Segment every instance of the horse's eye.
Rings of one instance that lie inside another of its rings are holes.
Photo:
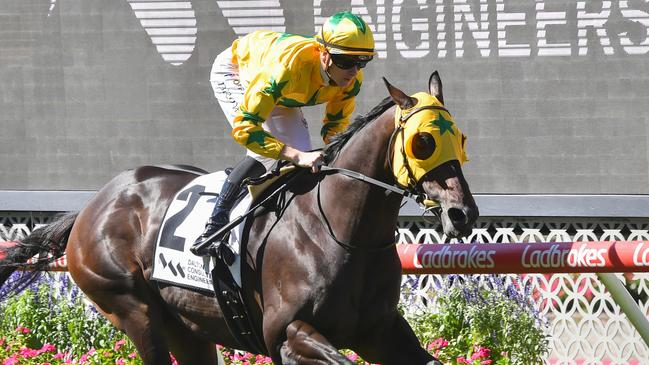
[[[435,140],[431,134],[426,132],[422,132],[414,135],[412,139],[411,146],[411,155],[417,159],[422,160],[428,159],[434,153],[436,146]]]

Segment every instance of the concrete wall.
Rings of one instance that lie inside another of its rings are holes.
[[[648,112],[649,98],[649,5],[646,1],[502,0],[246,1],[0,0],[0,189],[95,190],[121,170],[149,163],[186,163],[214,171],[235,163],[244,151],[232,141],[209,82],[210,67],[216,55],[237,37],[255,28],[270,28],[311,35],[328,15],[345,8],[366,16],[376,35],[379,57],[366,68],[366,79],[357,110],[364,113],[386,95],[379,76],[384,76],[410,93],[423,90],[431,70],[438,69],[444,80],[446,103],[467,136],[470,161],[464,170],[475,193],[590,193],[649,194]],[[316,146],[321,108],[307,111]]]

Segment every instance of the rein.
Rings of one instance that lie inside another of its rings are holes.
[[[379,252],[390,248],[395,246],[397,242],[393,241],[383,246],[375,247],[365,247],[343,242],[338,239],[335,234],[327,218],[322,206],[320,188],[321,184],[318,181],[317,188],[317,199],[319,211],[324,221],[327,228],[327,232],[332,239],[339,245],[349,252],[357,250],[362,250],[370,252]],[[346,170],[352,172],[354,171]]]

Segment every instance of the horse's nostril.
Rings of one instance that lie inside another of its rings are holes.
[[[448,211],[448,216],[451,221],[455,224],[455,223],[464,224],[466,223],[467,218],[463,210],[458,208],[449,208]]]

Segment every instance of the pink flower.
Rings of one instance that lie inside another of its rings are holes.
[[[121,339],[123,340],[116,341],[114,346],[114,350],[117,351],[126,343],[125,339]]]
[[[106,351],[101,354],[105,357],[109,357],[111,355],[110,352]]]
[[[47,362],[43,363],[40,365],[51,365],[51,363]]]
[[[54,355],[54,359],[63,359],[65,356],[65,354],[58,352],[60,353],[58,353]]]
[[[358,360],[359,356],[355,353],[352,353],[347,356],[351,361],[355,361]]]
[[[480,363],[482,365],[488,365],[492,364],[493,361],[491,360],[485,360]]]
[[[19,364],[19,360],[16,357],[16,355],[11,356],[13,357],[8,358],[3,361],[3,365],[12,365]]]
[[[137,353],[133,352],[133,353],[128,354],[128,358],[131,359],[133,359],[137,357]]]
[[[119,358],[115,360],[115,364],[118,365],[124,365],[126,364],[124,359],[120,358]]]
[[[91,356],[97,353],[96,349],[92,348],[86,353],[87,354],[82,355],[79,361],[80,364],[84,364],[88,359]]]
[[[19,326],[16,328],[16,332],[17,330],[18,332],[26,334],[31,332],[31,330],[29,328],[21,326]]]
[[[483,347],[479,345],[474,345],[473,349],[476,354],[478,354],[478,357],[486,358],[490,356],[491,350],[485,347]]]
[[[466,360],[467,359],[463,356],[459,356],[458,358],[457,356],[456,362],[457,360],[458,364],[470,364],[470,362]]]
[[[54,352],[56,351],[56,347],[54,345],[46,343],[42,347],[39,351],[40,353],[49,352]]]
[[[254,360],[258,363],[265,364],[272,364],[272,359],[269,357],[261,355],[257,355]]]
[[[25,358],[30,358],[38,356],[40,353],[36,350],[25,347],[22,347],[19,352],[20,356],[24,357]]]
[[[449,342],[443,338],[441,337],[437,339],[436,339],[427,346],[428,351],[433,351],[442,349],[448,346]]]

